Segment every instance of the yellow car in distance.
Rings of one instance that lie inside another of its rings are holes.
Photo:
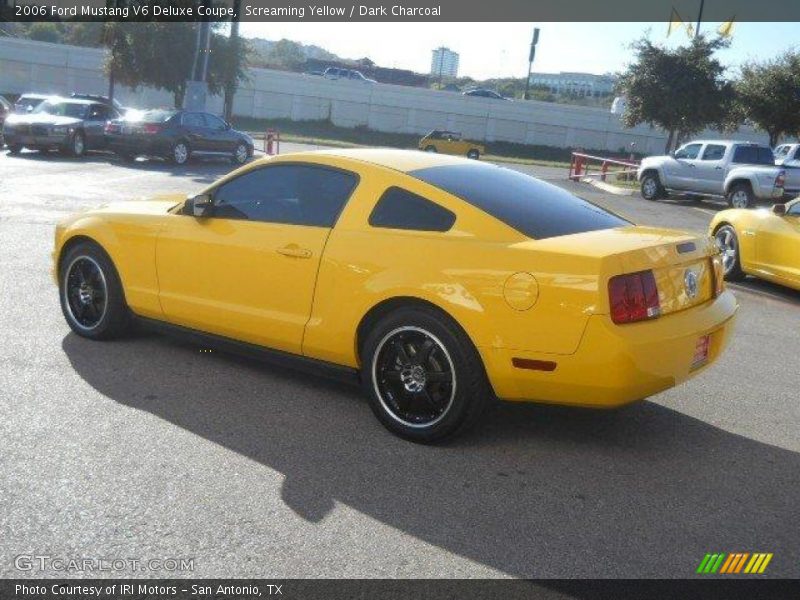
[[[724,288],[718,251],[710,238],[659,228],[641,227],[552,185],[510,169],[457,157],[389,149],[351,149],[288,154],[262,159],[234,171],[192,197],[168,196],[151,200],[118,202],[74,216],[56,226],[54,268],[64,315],[74,333],[94,340],[122,336],[133,318],[174,331],[202,335],[224,347],[253,351],[289,364],[360,381],[379,420],[394,433],[414,441],[429,442],[454,434],[479,420],[483,408],[494,399],[548,402],[579,406],[614,407],[636,401],[681,383],[716,361],[728,341],[738,303]]]
[[[485,148],[483,145],[473,141],[463,139],[461,133],[441,130],[433,130],[421,139],[419,143],[418,148],[427,152],[464,156],[471,159],[479,159],[481,155],[485,154]]]
[[[725,277],[733,281],[743,280],[747,274],[800,290],[800,197],[786,204],[776,204],[770,209],[732,209],[722,211],[716,214],[710,225],[709,233],[715,238],[722,253]]]

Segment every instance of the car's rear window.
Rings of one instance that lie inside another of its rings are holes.
[[[127,120],[133,120],[148,123],[159,123],[167,121],[177,114],[176,110],[159,109],[155,110],[150,110],[133,113]]]
[[[735,146],[732,162],[738,164],[767,165],[774,165],[775,158],[772,150],[768,147],[743,145]]]
[[[591,231],[626,226],[629,222],[609,212],[558,187],[511,169],[476,162],[471,164],[439,166],[410,171],[410,175],[446,191],[475,206],[527,236],[536,239],[541,239]]]

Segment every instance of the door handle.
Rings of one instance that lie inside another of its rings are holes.
[[[720,166],[716,166],[715,169],[716,170],[721,170],[724,168]]]
[[[305,249],[293,244],[276,249],[278,253],[285,256],[295,258],[305,258],[303,259],[311,258],[313,254],[311,250]]]

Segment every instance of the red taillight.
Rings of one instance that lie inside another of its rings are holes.
[[[786,174],[785,171],[780,171],[777,176],[775,180],[775,185],[774,183],[775,188],[783,188],[785,183],[785,178]]]
[[[714,296],[717,297],[722,294],[725,289],[724,276],[724,268],[722,256],[718,254],[712,257],[712,263],[714,278]]]
[[[619,324],[630,323],[659,317],[661,311],[659,297],[654,275],[652,270],[612,277],[609,281],[609,293],[611,312],[611,317],[614,323]]]
[[[162,125],[148,123],[143,125],[143,132],[146,134],[155,134],[159,133],[162,129]]]
[[[118,126],[110,122],[107,122],[103,131],[107,134],[116,132],[119,129]]]

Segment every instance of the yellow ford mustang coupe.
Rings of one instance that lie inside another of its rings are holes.
[[[639,227],[565,191],[513,170],[456,157],[399,150],[338,150],[284,155],[258,161],[233,172],[189,199],[172,197],[115,203],[71,218],[57,226],[54,259],[63,313],[75,333],[95,340],[121,335],[133,317],[180,331],[208,336],[223,346],[259,351],[278,359],[360,379],[378,419],[393,432],[416,441],[429,442],[462,430],[479,419],[483,407],[494,398],[610,408],[639,400],[684,381],[714,361],[726,345],[738,304],[723,286],[719,256],[712,239],[664,229]]]
[[[722,253],[725,277],[733,281],[742,280],[748,274],[800,290],[800,198],[786,204],[773,205],[772,210],[764,209],[753,210],[745,209],[724,210],[716,214],[710,225],[709,233],[714,236]]]

